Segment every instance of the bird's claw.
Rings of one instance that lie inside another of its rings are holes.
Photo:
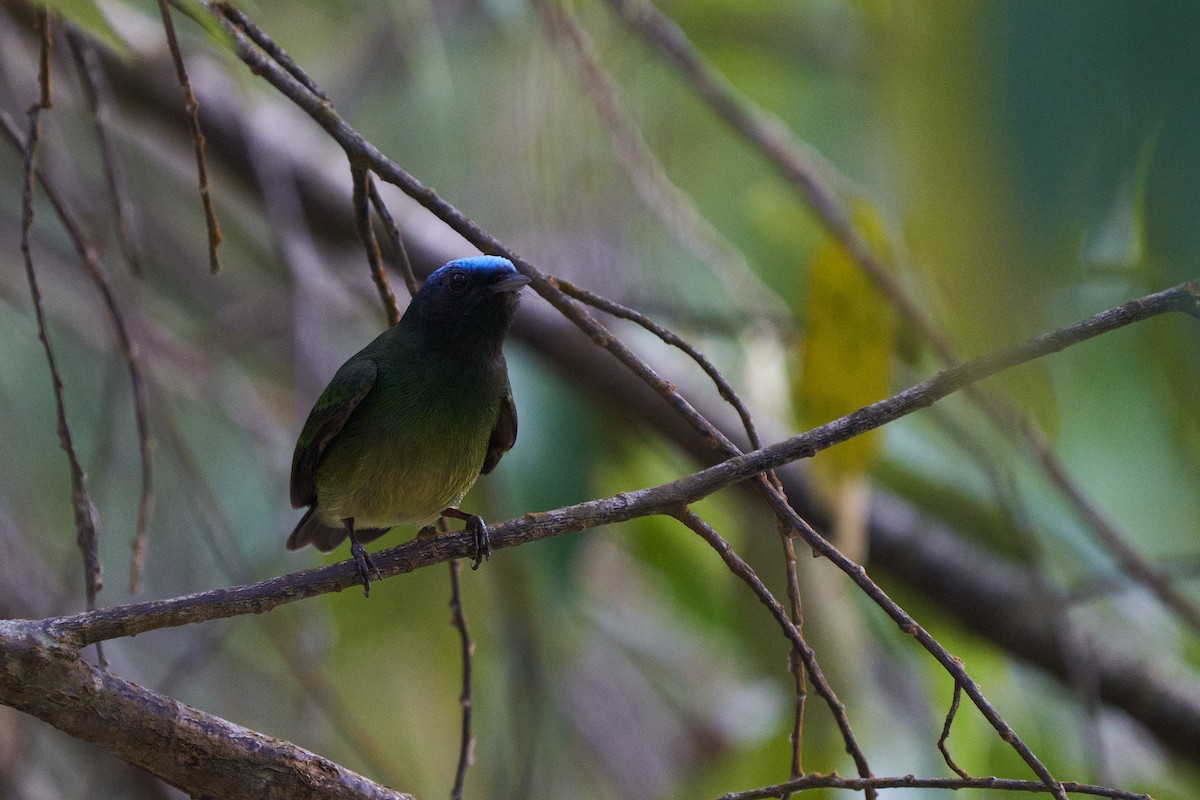
[[[476,515],[470,515],[466,521],[466,529],[472,533],[476,550],[472,560],[471,570],[477,570],[483,561],[489,559],[492,551],[490,541],[490,537],[487,527],[482,518]]]
[[[363,586],[365,598],[370,596],[370,579],[372,572],[377,579],[382,579],[382,574],[365,548],[358,541],[351,541],[351,553],[357,569],[360,580]]]

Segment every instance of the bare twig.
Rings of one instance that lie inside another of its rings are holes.
[[[128,331],[122,310],[96,251],[83,233],[83,228],[67,207],[60,194],[41,171],[35,167],[35,173],[73,245],[90,279],[100,294],[130,378],[141,465],[141,487],[138,514],[132,545],[129,591],[135,594],[140,590],[139,584],[144,560],[150,520],[154,504],[152,461],[153,443],[149,428],[147,389],[136,350]],[[0,112],[0,129],[19,151],[29,154],[26,144],[10,118]]]
[[[367,181],[372,206],[383,225],[399,261],[399,268],[410,296],[414,296],[420,287],[407,252],[400,229],[379,192],[372,176],[368,172]]]
[[[799,650],[794,647],[789,655],[789,669],[793,676],[794,705],[792,729],[790,736],[791,751],[790,778],[797,778],[804,774],[802,757],[803,745],[803,730],[807,693],[806,675]],[[796,554],[792,532],[780,522],[779,531],[784,548],[786,583],[789,617],[799,633],[803,635],[804,618],[798,579]],[[785,795],[783,800],[787,800],[790,795]]]
[[[54,17],[48,5],[41,9],[39,16],[39,31],[41,38],[38,78],[40,93],[37,105],[41,109],[48,110],[53,107],[51,58],[54,36],[53,27]]]
[[[221,12],[249,36],[256,45],[282,67],[294,78],[319,99],[326,100],[327,98],[323,90],[304,71],[271,37],[237,8],[231,4],[226,4]]]
[[[469,632],[461,597],[461,559],[452,559],[450,563],[450,570],[452,593],[450,604],[452,612],[452,624],[458,631],[461,639],[462,689],[460,697],[462,717],[459,758],[453,787],[451,793],[452,800],[462,800],[467,769],[473,761],[474,739],[472,724],[473,701],[472,694],[472,669],[474,645]]]
[[[948,749],[948,742],[953,722],[961,700],[961,686],[956,682],[954,686],[952,701],[946,716],[942,732],[937,742],[937,746],[948,766],[963,779],[970,780],[972,776],[954,761]]]
[[[167,0],[157,0],[168,45],[175,67],[178,81],[183,91],[186,109],[188,113],[190,130],[193,139],[199,186],[207,227],[210,270],[213,274],[219,272],[221,267],[218,256],[218,248],[222,240],[222,236],[212,202],[208,178],[207,161],[205,154],[205,139],[199,123],[199,106],[192,89],[174,29]]]
[[[632,321],[653,334],[667,344],[680,350],[697,363],[718,389],[720,396],[736,410],[752,447],[758,450],[762,445],[750,412],[733,387],[708,358],[685,340],[637,311],[577,286],[563,278],[551,276],[549,282],[566,295],[619,318]]]
[[[351,169],[353,185],[353,205],[356,228],[360,239],[365,249],[370,270],[384,309],[389,327],[395,324],[400,320],[400,313],[386,273],[383,267],[380,251],[371,221],[368,184],[372,181],[367,168],[352,164]]]
[[[38,336],[43,348],[50,374],[55,404],[58,436],[60,445],[68,457],[71,477],[72,505],[78,543],[83,559],[86,606],[89,611],[95,609],[97,596],[102,588],[102,567],[99,555],[99,519],[87,487],[86,476],[75,449],[67,419],[61,374],[50,338],[32,253],[31,232],[34,219],[34,197],[37,174],[37,160],[41,112],[50,107],[50,52],[52,45],[51,14],[46,10],[42,16],[42,39],[39,102],[28,108],[29,126],[25,142],[20,246],[38,330]],[[97,655],[101,663],[105,661],[103,651],[98,647]]]
[[[833,713],[837,724],[847,744],[847,750],[864,778],[871,778],[870,769],[862,752],[849,744],[855,741],[844,706],[834,693],[824,676],[813,652],[783,606],[778,602],[747,563],[737,555],[728,541],[689,508],[684,507],[669,513],[706,541],[721,557],[732,572],[747,584],[775,618],[792,644],[794,654],[801,659],[817,693],[823,697]],[[875,797],[876,790],[872,786],[867,790],[868,796]]]
[[[844,245],[853,259],[928,343],[941,361],[949,367],[961,362],[949,339],[912,299],[894,273],[888,269],[853,224],[834,186],[835,170],[828,166],[816,151],[794,138],[782,121],[757,107],[704,59],[678,27],[647,0],[606,0],[610,7],[669,63],[674,65],[717,114],[761,152],[804,197],[833,235]],[[996,397],[973,387],[965,393],[1000,429],[1012,432],[1084,522],[1086,529],[1115,557],[1119,564],[1195,630],[1200,632],[1200,606],[1174,588],[1168,577],[1153,567],[1078,486],[1039,429],[1027,418]]]
[[[923,788],[948,790],[981,789],[1030,793],[1046,793],[1052,790],[1044,784],[1036,781],[990,777],[968,778],[922,778],[911,775],[895,777],[876,777],[868,779],[843,777],[835,773],[830,775],[810,774],[782,784],[723,795],[717,800],[762,800],[766,798],[784,797],[791,792],[827,788],[863,791],[870,789]],[[1149,795],[1100,786],[1063,781],[1061,789],[1072,794],[1083,794],[1120,800],[1153,800]]]
[[[128,197],[127,190],[114,143],[109,134],[108,123],[110,104],[109,89],[94,45],[86,36],[69,24],[66,29],[67,38],[84,93],[85,100],[92,116],[111,208],[116,225],[117,238],[123,254],[132,273],[140,276],[143,272],[139,250],[134,234],[132,222],[133,209]]]

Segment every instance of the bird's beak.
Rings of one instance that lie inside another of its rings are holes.
[[[510,292],[517,291],[531,282],[529,277],[519,274],[513,274],[502,279],[490,285],[491,292],[495,293]]]

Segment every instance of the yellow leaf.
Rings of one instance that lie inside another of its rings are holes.
[[[812,262],[807,296],[806,335],[802,345],[800,378],[793,383],[792,396],[800,427],[808,430],[887,396],[891,382],[891,362],[895,339],[893,314],[889,302],[859,267],[841,243],[830,234],[820,246]],[[815,467],[834,480],[870,470],[878,456],[878,430],[839,444],[814,459]],[[877,212],[869,205],[861,204],[853,210],[856,226],[875,252],[887,256],[886,237]]]

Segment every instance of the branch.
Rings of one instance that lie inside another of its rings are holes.
[[[795,460],[803,458],[931,404],[958,389],[1009,368],[1138,321],[1169,312],[1183,312],[1200,318],[1200,287],[1194,281],[1100,312],[1085,320],[947,370],[896,395],[797,436],[724,462],[668,483],[526,516],[489,527],[493,548],[499,550],[568,533],[668,512],[695,502],[720,489]],[[214,590],[171,599],[124,605],[48,620],[49,632],[74,646],[170,627],[251,613],[262,613],[283,604],[358,585],[354,564],[349,561],[295,573],[246,586]],[[414,540],[372,555],[384,578],[472,554],[473,538],[467,531]]]
[[[898,777],[877,777],[868,779],[843,777],[835,773],[829,775],[811,774],[777,785],[723,795],[717,800],[760,800],[764,798],[782,797],[791,792],[824,788],[832,788],[856,791],[868,791],[872,789],[901,788],[925,788],[951,790],[970,789],[984,789],[1031,793],[1046,793],[1052,790],[1042,782],[991,777],[969,778],[920,778],[910,775]],[[1068,793],[1092,795],[1120,800],[1152,800],[1151,796],[1106,787],[1072,782],[1062,782],[1062,789]]]
[[[414,800],[410,795],[393,791],[295,745],[246,729],[124,680],[79,658],[78,652],[47,637],[43,625],[0,620],[0,692],[4,703],[38,717],[72,736],[97,745],[197,797],[208,796],[231,800]]]

